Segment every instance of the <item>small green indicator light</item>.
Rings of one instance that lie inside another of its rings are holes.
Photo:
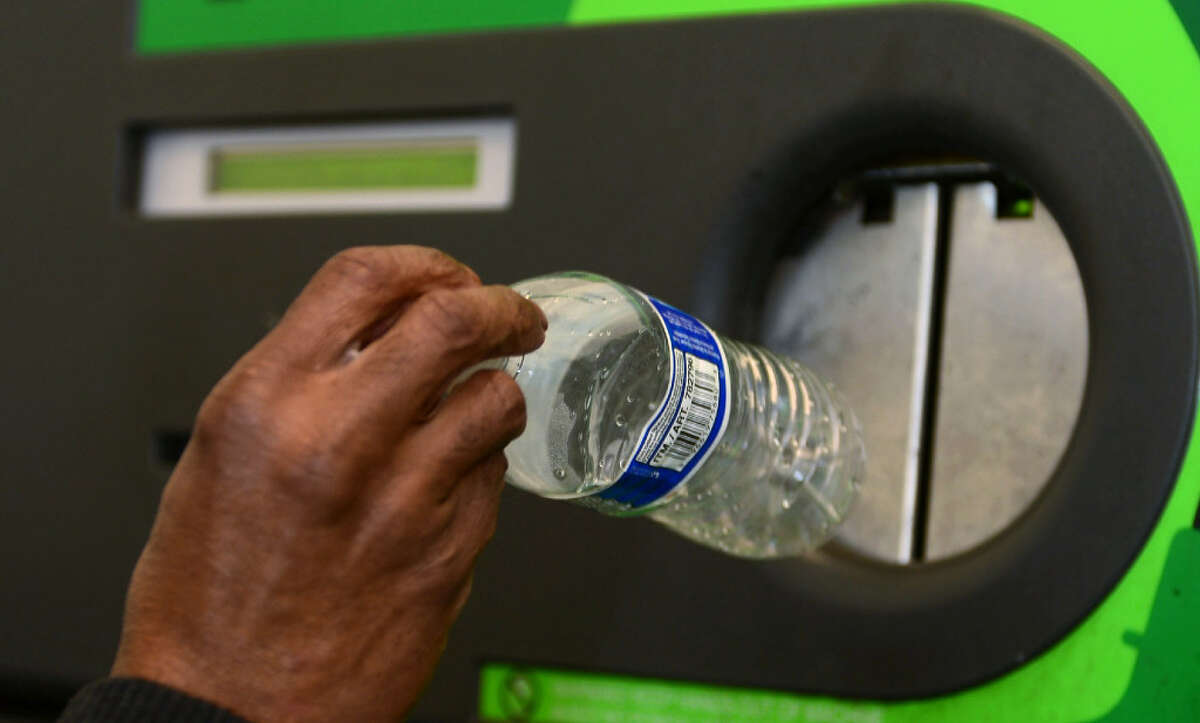
[[[1013,217],[1020,217],[1024,218],[1031,217],[1033,212],[1033,203],[1032,199],[1025,198],[1015,200],[1010,207],[1009,215]]]

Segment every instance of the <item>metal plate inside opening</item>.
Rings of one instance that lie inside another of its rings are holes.
[[[822,223],[814,224],[777,263],[763,305],[762,338],[768,347],[804,362],[842,389],[863,424],[869,463],[860,499],[837,537],[837,543],[860,555],[897,565],[939,560],[969,551],[1010,526],[1044,489],[1069,439],[1081,405],[1087,368],[1087,314],[1083,288],[1071,250],[1047,207],[990,166],[974,162],[882,169],[836,192]]]

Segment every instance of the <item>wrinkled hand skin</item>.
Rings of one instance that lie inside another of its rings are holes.
[[[402,717],[427,683],[470,589],[474,560],[493,533],[506,464],[502,448],[524,429],[524,399],[515,382],[500,371],[480,371],[445,395],[461,371],[487,358],[527,353],[543,343],[546,320],[538,308],[506,287],[482,286],[474,272],[439,251],[415,247],[373,247],[342,251],[319,270],[276,327],[220,380],[198,412],[192,440],[164,491],[155,524],[132,577],[114,675],[147,678],[207,699],[252,720],[395,720]]]

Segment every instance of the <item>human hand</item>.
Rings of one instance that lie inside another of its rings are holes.
[[[467,598],[474,560],[493,532],[506,464],[502,450],[525,426],[524,400],[515,382],[500,371],[478,371],[445,397],[447,387],[463,370],[490,357],[528,353],[543,343],[546,320],[537,307],[506,287],[484,287],[470,269],[436,251],[414,246],[351,249],[334,257],[315,275],[275,328],[234,366],[203,403],[188,447],[166,487],[151,535],[133,574],[114,675],[146,678],[179,689],[255,720],[390,720],[404,715],[431,675],[450,627]]]

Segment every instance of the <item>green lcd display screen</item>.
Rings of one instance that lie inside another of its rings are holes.
[[[262,192],[303,192],[442,189],[471,189],[476,183],[479,150],[473,139],[438,139],[371,144],[290,144],[224,147],[213,149],[210,155],[210,191],[216,193]]]

